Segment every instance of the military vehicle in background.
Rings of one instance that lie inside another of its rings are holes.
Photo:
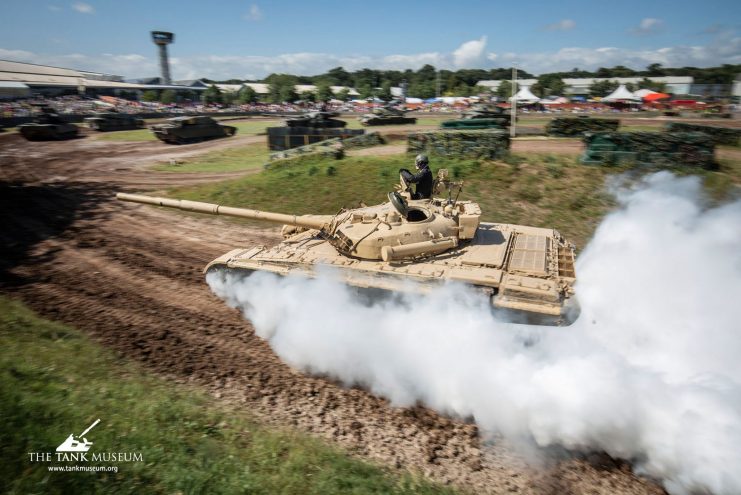
[[[320,110],[315,111],[310,111],[300,115],[294,116],[284,116],[286,127],[299,127],[322,128],[343,128],[348,124],[344,121],[332,118],[339,116],[340,112],[332,112]]]
[[[505,112],[502,108],[488,104],[478,103],[480,104],[475,104],[461,114],[461,119],[469,120],[470,119],[478,119],[499,118],[503,116],[509,117],[509,112]]]
[[[439,170],[434,189],[437,194],[447,193],[447,197],[412,201],[409,187],[402,175],[396,191],[388,193],[388,203],[340,211],[333,215],[290,215],[197,202],[119,193],[117,199],[216,215],[224,215],[283,224],[284,241],[273,247],[238,248],[219,257],[207,265],[205,271],[221,276],[231,273],[247,275],[257,271],[286,275],[293,274],[314,278],[318,268],[332,267],[347,285],[372,291],[428,291],[449,280],[469,284],[495,307],[523,316],[522,322],[545,324],[570,324],[579,312],[574,296],[575,270],[575,247],[564,239],[556,230],[511,224],[480,222],[481,210],[477,203],[457,200],[463,184],[450,181],[446,170]]]
[[[150,128],[157,138],[167,143],[174,144],[183,144],[218,138],[231,136],[235,135],[237,128],[233,126],[224,125],[207,116],[184,116],[167,119],[165,123],[153,125]]]
[[[365,114],[358,118],[362,125],[367,126],[389,125],[410,124],[415,124],[418,119],[410,117],[404,117],[408,110],[399,107],[399,101],[392,101],[382,107],[373,109],[371,113]]]
[[[333,118],[339,116],[339,112],[328,112],[322,106],[317,110],[306,112],[298,116],[283,115],[285,126],[266,127],[269,151],[282,151],[312,144],[330,139],[338,138],[342,139],[364,134],[365,130],[346,128],[347,122]]]
[[[83,122],[88,128],[102,132],[124,130],[131,130],[144,128],[145,124],[144,120],[128,114],[120,113],[113,111],[96,112],[90,117],[85,118]]]
[[[22,136],[31,141],[42,140],[53,140],[74,138],[78,135],[79,129],[77,126],[62,119],[53,108],[44,106],[40,108],[41,113],[34,118],[34,122],[19,125],[18,129]]]
[[[500,108],[489,104],[476,104],[462,113],[459,120],[442,121],[441,128],[458,129],[487,129],[491,128],[500,129],[505,129],[509,127],[511,123],[511,115],[507,112]]]

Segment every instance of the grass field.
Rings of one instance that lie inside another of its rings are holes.
[[[604,188],[607,176],[627,171],[624,167],[597,167],[580,165],[576,155],[514,153],[501,161],[455,160],[434,158],[431,164],[433,170],[446,167],[454,178],[464,180],[462,199],[471,199],[481,204],[484,220],[556,228],[582,248],[604,215],[616,204]],[[273,168],[243,178],[205,185],[170,189],[168,194],[175,197],[295,214],[333,214],[343,207],[354,208],[362,201],[369,205],[386,201],[386,194],[398,180],[398,168],[411,168],[412,158],[404,154],[383,156],[358,156],[336,161],[309,157],[280,168]],[[712,198],[720,200],[728,196],[734,187],[741,183],[741,164],[733,160],[723,160],[719,171],[683,171],[701,175]]]
[[[266,142],[261,142],[250,145],[214,151],[185,160],[175,165],[169,164],[156,165],[152,170],[189,173],[196,172],[209,172],[213,173],[260,169],[268,161],[269,153]]]
[[[3,419],[0,442],[3,461],[0,465],[3,492],[11,494],[134,493],[188,494],[192,493],[309,494],[441,494],[454,492],[411,475],[400,475],[352,458],[338,449],[292,431],[276,431],[263,427],[241,410],[221,405],[202,392],[148,375],[135,364],[118,358],[70,327],[40,319],[18,303],[2,297],[0,304],[0,415]],[[138,452],[144,462],[108,462],[66,463],[70,465],[118,465],[118,473],[68,472],[48,472],[48,465],[64,465],[64,462],[31,462],[28,452],[52,452],[70,432],[78,434],[98,417],[102,421],[86,437],[94,443],[88,455],[98,452]]]

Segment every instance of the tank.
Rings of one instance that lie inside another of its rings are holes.
[[[447,170],[439,170],[434,191],[448,196],[412,201],[409,187],[402,176],[397,190],[389,193],[387,202],[373,206],[341,210],[335,215],[291,215],[191,201],[118,193],[119,200],[174,208],[187,211],[260,220],[283,225],[283,242],[273,247],[237,248],[208,263],[204,271],[226,276],[229,272],[249,274],[259,272],[314,277],[318,267],[333,267],[345,284],[375,293],[403,291],[428,291],[446,281],[455,281],[469,285],[495,309],[517,315],[521,322],[554,325],[570,324],[579,313],[574,294],[575,272],[575,247],[553,229],[510,224],[480,222],[481,210],[477,203],[460,200],[461,183],[448,181]]]
[[[190,117],[176,117],[168,119],[165,123],[154,125],[150,128],[157,138],[167,143],[174,144],[183,144],[236,135],[237,127],[225,125],[219,123],[212,118],[207,116],[192,116]]]
[[[42,140],[49,140],[68,139],[76,137],[79,131],[77,126],[62,119],[53,108],[47,107],[41,107],[41,113],[34,118],[34,122],[19,125],[18,128],[22,136],[31,141]]]
[[[348,124],[344,121],[332,118],[341,115],[337,112],[332,112],[319,110],[317,111],[312,111],[296,116],[284,116],[286,126],[291,127],[327,128],[343,128]]]
[[[483,129],[505,129],[509,127],[511,123],[511,115],[500,108],[491,105],[483,104],[477,104],[461,114],[461,119],[455,120],[443,121],[440,127],[450,129],[464,129],[468,130]]]
[[[502,109],[493,105],[483,104],[475,104],[461,114],[461,118],[466,120],[473,119],[480,119],[499,118],[503,116],[509,118],[509,114]]]
[[[107,112],[96,112],[90,117],[85,118],[84,122],[90,129],[103,132],[123,130],[131,130],[144,128],[145,124],[144,120],[140,119],[128,114],[109,111]]]
[[[411,124],[415,124],[418,119],[410,117],[404,117],[408,110],[400,108],[397,103],[391,102],[390,103],[380,108],[373,109],[372,113],[365,114],[358,118],[362,125],[367,126],[388,125]]]

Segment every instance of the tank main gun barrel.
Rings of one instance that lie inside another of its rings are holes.
[[[190,211],[215,215],[221,215],[259,220],[286,225],[291,225],[311,229],[321,230],[327,228],[331,221],[332,216],[301,216],[268,212],[257,210],[224,206],[210,203],[155,197],[134,194],[118,193],[116,196],[118,200],[174,208],[186,211]]]

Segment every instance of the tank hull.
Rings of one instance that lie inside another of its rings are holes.
[[[68,139],[76,137],[79,131],[78,127],[73,124],[42,124],[30,123],[20,125],[18,128],[22,136],[28,140],[34,141],[43,140],[53,140]]]
[[[513,321],[553,325],[568,325],[579,315],[570,289],[574,281],[574,247],[563,240],[555,230],[507,224],[481,224],[479,231],[474,239],[441,256],[385,263],[342,256],[315,231],[309,230],[289,238],[279,245],[270,248],[258,247],[230,251],[208,264],[205,271],[219,270],[247,275],[256,272],[267,272],[283,276],[296,275],[313,278],[317,273],[332,270],[343,284],[363,290],[397,292],[427,292],[448,281],[462,283],[472,287],[491,302],[492,308],[516,315]]]
[[[102,132],[106,132],[124,130],[135,130],[144,128],[144,121],[141,119],[130,118],[132,119],[108,119],[91,117],[83,120],[89,129]]]
[[[221,125],[216,125],[211,127],[194,129],[184,129],[152,128],[152,131],[157,138],[162,141],[169,144],[185,144],[198,142],[207,140],[233,136],[236,132],[236,127]]]
[[[362,125],[369,126],[395,125],[412,124],[416,124],[417,119],[412,117],[395,116],[383,117],[373,115],[368,117],[360,117],[360,121]]]

